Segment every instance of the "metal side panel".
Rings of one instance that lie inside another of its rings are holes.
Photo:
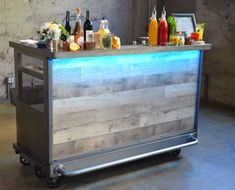
[[[185,135],[170,138],[137,145],[124,148],[117,150],[107,152],[98,154],[92,156],[82,157],[79,155],[74,157],[61,160],[57,160],[53,162],[50,168],[50,173],[51,177],[54,177],[62,175],[69,176],[79,175],[85,173],[101,169],[128,162],[159,154],[171,151],[196,144],[198,142],[196,137],[196,133],[183,134]]]
[[[18,145],[26,151],[29,155],[33,155],[35,157],[43,164],[48,165],[49,161],[48,148],[48,127],[46,122],[45,121],[45,114],[39,111],[20,101],[17,101],[16,113],[17,115],[17,145]]]
[[[200,51],[200,57],[198,71],[197,87],[197,88],[196,104],[195,105],[195,121],[194,126],[197,131],[198,129],[198,121],[199,117],[200,103],[200,98],[201,86],[202,76],[203,62],[203,58],[204,52],[202,51]]]

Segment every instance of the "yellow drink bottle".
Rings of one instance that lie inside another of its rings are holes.
[[[148,42],[149,46],[157,46],[158,44],[158,24],[156,16],[157,18],[156,6],[153,11],[152,16],[150,19],[151,20],[149,26],[149,30],[148,35],[149,39]]]
[[[99,28],[98,32],[100,35],[100,49],[104,49],[103,41],[103,37],[104,39],[110,32],[109,28],[108,27],[108,21],[103,19],[102,18],[100,25],[100,30]]]

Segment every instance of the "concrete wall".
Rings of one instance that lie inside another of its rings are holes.
[[[213,43],[213,50],[206,52],[205,57],[205,61],[204,68],[203,72],[209,75],[210,79],[209,84],[209,101],[230,106],[235,107],[235,36],[235,1],[233,0],[216,1],[212,0],[197,0],[197,20],[201,21],[206,23],[205,36],[206,41]]]
[[[35,36],[37,30],[39,30],[41,24],[48,21],[55,21],[60,22],[65,16],[65,11],[74,9],[76,7],[81,7],[84,15],[85,10],[90,10],[92,19],[94,22],[94,27],[96,31],[99,25],[99,21],[102,17],[106,17],[110,22],[110,27],[111,31],[119,35],[121,38],[124,44],[132,42],[134,38],[133,33],[133,16],[134,8],[133,4],[142,0],[65,0],[16,0],[12,1],[6,0],[0,0],[0,99],[5,98],[5,88],[3,81],[6,76],[13,75],[13,50],[8,45],[9,40],[13,40],[16,41],[20,39],[24,39]]]
[[[175,13],[193,13],[195,12],[195,8],[196,0],[176,0],[178,1],[172,0],[162,0],[162,4],[166,6],[166,10],[168,14]],[[160,14],[159,15],[160,17]]]
[[[149,0],[134,0],[133,7],[134,12],[133,13],[133,34],[134,40],[137,40],[138,42],[138,37],[142,37],[147,35],[148,28],[149,14],[148,15],[149,9],[149,3],[153,0],[147,1]]]
[[[235,47],[234,39],[235,29],[235,0],[216,1],[212,0],[181,0],[177,1],[178,8],[174,6],[175,0],[98,0],[67,0],[65,4],[63,0],[18,0],[16,1],[0,0],[0,90],[0,99],[5,96],[5,88],[2,81],[5,77],[13,74],[13,50],[8,47],[8,40],[17,40],[34,36],[42,23],[51,20],[59,21],[64,18],[65,10],[70,10],[77,6],[81,7],[84,11],[88,9],[92,12],[92,19],[100,19],[104,16],[111,21],[110,27],[112,31],[120,35],[124,43],[130,43],[139,36],[143,36],[147,35],[146,27],[148,23],[149,15],[149,1],[151,6],[156,3],[159,7],[165,2],[169,11],[176,11],[180,12],[183,8],[186,12],[190,12],[195,9],[193,5],[196,1],[196,13],[197,21],[201,21],[206,23],[205,37],[205,41],[213,43],[213,50],[206,52],[205,57],[204,72],[210,76],[209,93],[209,100],[214,102],[221,103],[235,107],[235,55],[234,51]],[[93,22],[96,30],[98,27],[98,21]],[[160,10],[157,15],[160,16]],[[186,7],[185,3],[189,4]]]

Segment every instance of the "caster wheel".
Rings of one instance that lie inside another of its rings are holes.
[[[29,162],[23,157],[21,155],[19,159],[21,164],[25,166],[28,166],[29,164]]]
[[[39,166],[35,166],[34,170],[35,176],[41,179],[46,177],[45,173]]]
[[[179,149],[175,150],[168,153],[172,156],[177,157],[180,155],[181,151],[181,149]]]
[[[50,188],[56,188],[60,186],[60,178],[58,177],[54,177],[56,178],[48,178],[47,181],[47,186]]]

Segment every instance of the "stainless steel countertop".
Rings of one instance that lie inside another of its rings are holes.
[[[128,54],[142,54],[147,53],[168,52],[182,51],[199,50],[208,50],[212,49],[212,44],[198,45],[177,46],[165,46],[151,47],[139,45],[135,46],[131,45],[132,46],[122,46],[121,49],[100,50],[90,51],[67,52],[50,52],[49,50],[36,48],[17,42],[11,42],[13,41],[9,42],[10,46],[16,49],[24,54],[25,52],[28,55],[32,54],[40,57],[53,58],[67,58],[84,57],[105,56],[119,55]]]

